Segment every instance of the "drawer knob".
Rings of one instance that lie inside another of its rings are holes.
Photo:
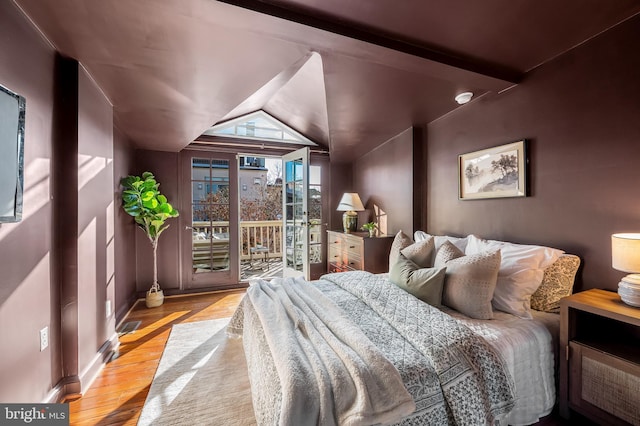
[[[352,245],[353,246],[350,246],[348,247],[352,249],[356,247]]]

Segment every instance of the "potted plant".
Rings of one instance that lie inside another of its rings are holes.
[[[123,208],[125,212],[134,217],[135,222],[146,234],[153,248],[153,284],[146,294],[146,304],[149,308],[163,305],[164,295],[157,281],[157,253],[158,239],[162,232],[168,228],[169,224],[165,223],[169,218],[176,217],[180,214],[172,205],[167,202],[167,198],[158,191],[159,184],[155,179],[154,175],[149,172],[144,172],[141,177],[137,176],[128,176],[121,179]]]
[[[367,230],[369,233],[369,237],[373,238],[375,234],[375,229],[376,231],[377,225],[374,223],[376,222],[368,222],[370,223],[363,224],[361,228],[363,230]]]

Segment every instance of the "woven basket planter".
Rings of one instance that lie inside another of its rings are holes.
[[[163,304],[164,298],[163,289],[162,291],[161,289],[156,291],[152,290],[147,291],[145,300],[147,308],[151,308],[160,306]]]

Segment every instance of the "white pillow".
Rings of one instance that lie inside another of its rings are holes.
[[[434,238],[434,248],[436,253],[445,241],[449,241],[462,251],[464,254],[468,241],[468,237],[439,236],[433,236],[423,231],[415,231],[414,236],[414,241],[418,242],[426,239],[432,237]]]
[[[556,261],[564,252],[560,250],[542,246],[530,245],[524,245],[492,240],[485,240],[473,235],[469,235],[465,254],[470,255],[490,251],[501,250],[501,262],[495,291],[493,297],[492,304],[495,309],[510,313],[522,318],[532,318],[530,304],[531,296],[541,285],[545,269]]]

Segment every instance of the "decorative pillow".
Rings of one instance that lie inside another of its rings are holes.
[[[492,240],[485,240],[470,234],[466,251],[466,255],[490,251],[501,250],[501,263],[497,283],[492,302],[494,308],[524,318],[532,318],[530,310],[530,302],[531,296],[541,285],[545,269],[556,261],[564,252],[553,248],[531,245],[524,245]]]
[[[414,240],[417,242],[421,241],[430,237],[433,237],[434,239],[435,252],[437,252],[441,246],[446,240],[452,243],[457,247],[464,252],[466,248],[468,240],[468,237],[439,236],[433,236],[423,231],[416,231],[414,234]]]
[[[574,282],[577,271],[580,265],[580,258],[574,255],[562,254],[559,259],[550,266],[544,270],[544,275],[542,283],[531,298],[531,308],[542,311],[558,313],[560,310],[560,299],[567,296],[571,295]]]
[[[431,237],[428,238],[414,243],[406,247],[399,252],[405,256],[405,257],[415,263],[422,268],[433,267],[434,239]]]
[[[405,234],[400,230],[396,235],[390,249],[389,260],[389,271],[397,260],[401,250],[407,247],[413,243],[412,239]]]
[[[446,268],[422,268],[401,253],[398,259],[390,270],[389,279],[394,284],[423,301],[431,305],[441,305],[442,301],[442,294]]]
[[[446,266],[446,262],[458,258],[465,256],[464,252],[457,248],[452,242],[446,241],[441,246],[437,252],[434,261],[434,267],[442,267]]]
[[[452,308],[472,318],[479,319],[493,319],[493,312],[491,302],[496,285],[501,258],[500,251],[494,251],[458,257],[445,262],[446,267],[445,282],[443,292],[443,304]],[[448,245],[454,246],[449,242],[445,242],[436,256],[436,265],[443,261],[446,256],[439,253],[444,250],[455,253]]]

